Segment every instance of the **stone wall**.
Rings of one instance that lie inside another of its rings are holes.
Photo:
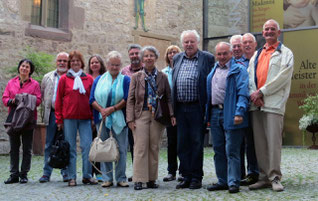
[[[46,52],[54,55],[61,51],[79,50],[84,56],[87,62],[90,55],[97,53],[105,57],[110,50],[117,50],[123,54],[123,61],[125,65],[129,62],[127,51],[128,44],[136,42],[142,37],[154,40],[163,51],[164,45],[175,44],[180,45],[179,40],[180,33],[184,30],[189,29],[195,29],[202,35],[202,1],[190,0],[153,0],[145,1],[146,25],[149,30],[144,36],[141,28],[135,31],[133,28],[135,24],[133,0],[123,0],[119,1],[111,0],[63,0],[68,2],[68,23],[63,25],[69,28],[69,32],[65,33],[66,38],[53,37],[56,32],[61,34],[60,31],[38,27],[34,30],[29,24],[30,18],[30,5],[31,0],[2,0],[0,3],[0,47],[1,51],[0,58],[0,89],[2,93],[8,80],[10,79],[6,72],[6,68],[13,66],[21,59],[21,52],[27,45],[37,50]],[[4,131],[3,126],[0,126],[0,153],[8,153],[8,138]],[[0,122],[3,123],[7,113],[7,109],[0,103]],[[163,65],[162,55],[159,62]]]
[[[248,0],[216,0],[212,1],[208,1],[208,14],[207,18],[208,22],[207,24],[208,28],[208,37],[219,37],[232,35],[237,34],[242,34],[248,32]],[[228,41],[227,37],[226,38],[218,39],[210,41],[208,45],[208,50],[214,53],[214,48],[216,44],[220,41]]]

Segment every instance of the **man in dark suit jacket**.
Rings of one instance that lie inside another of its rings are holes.
[[[203,146],[205,125],[204,121],[205,107],[207,98],[206,91],[206,78],[214,64],[214,56],[210,53],[198,49],[200,37],[196,30],[188,30],[181,33],[181,42],[185,51],[179,54],[174,56],[173,61],[174,68],[172,74],[172,81],[173,85],[172,92],[172,97],[174,112],[176,116],[178,127],[178,154],[180,161],[180,165],[183,171],[184,180],[175,187],[179,189],[183,188],[198,189],[202,187],[203,167]]]

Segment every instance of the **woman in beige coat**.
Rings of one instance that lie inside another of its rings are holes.
[[[160,143],[165,126],[155,120],[154,115],[156,108],[156,91],[158,92],[159,96],[164,94],[166,95],[169,107],[172,125],[175,125],[176,123],[171,104],[171,93],[168,80],[165,74],[157,70],[155,64],[159,56],[158,50],[154,47],[150,46],[146,46],[140,51],[141,59],[145,66],[143,70],[136,73],[132,76],[128,95],[126,117],[129,128],[132,130],[135,144],[134,147],[133,176],[133,180],[135,183],[134,190],[142,190],[142,183],[146,183],[148,188],[158,188],[158,186],[155,182],[158,176],[158,163]]]

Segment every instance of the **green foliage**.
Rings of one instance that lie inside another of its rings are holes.
[[[36,80],[40,83],[44,75],[49,72],[55,69],[54,62],[53,62],[55,58],[53,55],[48,54],[44,52],[37,51],[32,48],[28,47],[26,47],[24,51],[21,54],[22,57],[31,60],[32,62],[35,66],[35,70],[33,74],[32,73],[32,78]],[[8,71],[12,76],[10,77],[12,77],[17,74],[17,66],[19,61],[18,61],[16,66],[12,67],[11,66]]]
[[[306,96],[308,97],[304,100],[304,104],[299,107],[301,109],[305,112],[303,113],[307,115],[311,114],[316,115],[318,114],[318,92],[317,94],[313,96],[312,95]]]
[[[309,126],[314,124],[318,124],[318,93],[315,95],[310,95],[305,99],[304,100],[304,104],[298,107],[304,111],[304,113],[300,120],[299,121],[299,129],[304,131]]]

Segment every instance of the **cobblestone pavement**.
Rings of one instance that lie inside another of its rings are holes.
[[[237,194],[230,194],[226,191],[210,192],[206,190],[207,185],[216,181],[213,159],[213,152],[211,148],[205,148],[204,171],[203,188],[196,190],[175,190],[176,181],[168,182],[163,182],[162,179],[167,173],[166,168],[166,149],[162,149],[160,155],[160,161],[158,185],[160,185],[158,189],[146,189],[139,191],[135,191],[131,182],[129,188],[123,188],[113,187],[105,189],[100,186],[83,185],[81,182],[81,161],[78,159],[78,178],[77,180],[78,186],[74,187],[68,187],[67,183],[63,183],[59,174],[59,170],[54,170],[50,183],[39,184],[38,180],[42,174],[43,157],[35,156],[32,159],[32,166],[29,175],[29,183],[25,184],[14,184],[6,185],[2,182],[7,179],[9,175],[9,156],[0,156],[0,200],[70,200],[166,200],[261,200],[318,200],[318,150],[283,148],[282,159],[282,166],[283,178],[282,183],[285,187],[285,191],[277,193],[269,189],[253,191],[249,191],[247,187],[241,187],[241,191]],[[130,158],[127,162],[127,176],[132,176],[132,168]]]

